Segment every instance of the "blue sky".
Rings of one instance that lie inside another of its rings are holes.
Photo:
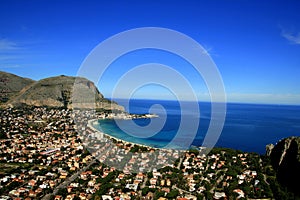
[[[159,1],[152,0],[136,1],[63,1],[54,0],[48,1],[26,1],[2,0],[0,4],[0,70],[31,78],[37,80],[42,78],[64,74],[75,76],[82,62],[92,49],[102,41],[120,32],[130,29],[142,27],[162,27],[172,29],[188,35],[202,45],[210,55],[219,69],[226,90],[228,101],[237,102],[291,104],[300,104],[300,1],[285,0],[281,1],[237,0],[223,1],[219,0],[205,1],[173,1],[169,0]],[[207,100],[207,91],[201,77],[194,77],[187,63],[173,55],[161,52],[146,50],[116,61],[99,86],[100,90],[109,98],[113,83],[119,77],[114,73],[122,66],[127,66],[126,70],[136,65],[149,62],[160,62],[180,68],[191,82],[200,99]],[[170,98],[170,95],[165,96],[166,90],[155,86],[142,89],[136,94],[136,98]]]

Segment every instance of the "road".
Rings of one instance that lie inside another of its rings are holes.
[[[54,188],[53,192],[46,195],[41,199],[44,200],[50,200],[50,199],[52,195],[56,195],[58,193],[59,189],[65,188],[71,183],[83,172],[90,168],[90,166],[97,162],[99,158],[101,158],[103,154],[104,154],[108,151],[112,149],[112,147],[109,147],[106,151],[102,153],[95,158],[86,166],[79,170],[70,177],[65,180],[65,181],[61,183],[57,186]]]
[[[181,156],[178,164],[177,169],[180,170],[180,167],[183,161],[184,156]]]
[[[192,195],[192,193],[186,190],[178,188],[175,184],[174,186],[173,184],[172,189],[177,189],[181,194],[184,193],[188,193],[186,194]]]
[[[65,188],[78,177],[81,173],[85,171],[92,165],[97,162],[97,159],[93,159],[89,164],[78,171],[70,177],[65,180],[65,181],[60,184],[54,189],[52,193],[46,195],[41,199],[44,200],[50,200],[50,199],[52,195],[56,195],[58,193],[59,189]]]

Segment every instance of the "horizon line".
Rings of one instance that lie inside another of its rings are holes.
[[[299,104],[281,103],[277,103],[259,102],[247,102],[231,101],[227,101],[225,102],[212,102],[214,103],[218,103],[235,104],[242,104],[259,105],[267,105],[284,106],[300,106],[300,102]],[[128,99],[120,97],[116,98],[106,97],[104,97],[110,100],[147,100],[164,101],[179,101],[175,99],[168,99],[150,98],[132,98]],[[200,100],[195,102],[204,103],[213,103],[210,101],[205,100],[203,101]],[[194,102],[196,101],[190,100],[184,100],[181,102]]]

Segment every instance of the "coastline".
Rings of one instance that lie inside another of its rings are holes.
[[[119,141],[125,145],[132,145],[132,146],[136,145],[141,147],[145,147],[149,149],[158,150],[167,150],[165,151],[171,150],[182,151],[184,152],[189,149],[176,149],[160,147],[154,147],[152,146],[139,143],[127,141],[128,140],[121,139],[99,130],[93,126],[93,124],[98,123],[99,123],[98,120],[105,120],[101,118],[99,119],[100,118],[94,119],[88,120],[87,127],[89,128],[95,133],[100,135],[100,138],[104,138],[108,139],[112,141],[112,139],[116,140],[118,144]],[[200,146],[193,146],[200,149],[198,150],[205,149],[206,149],[206,147]],[[126,120],[128,119],[124,119],[122,120]]]
[[[93,125],[95,122],[98,123],[98,120],[102,120],[100,119],[92,119],[88,121],[87,126],[89,128],[95,132],[96,133],[101,135],[101,137],[103,137],[107,138],[111,140],[113,139],[117,141],[117,142],[121,142],[125,144],[125,145],[130,144],[134,146],[135,145],[142,146],[140,147],[145,147],[147,148],[156,150],[157,149],[162,149],[164,148],[160,148],[149,146],[150,145],[141,144],[133,142],[131,142],[115,137],[101,131],[95,128]]]

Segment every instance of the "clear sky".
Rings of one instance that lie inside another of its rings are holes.
[[[300,1],[284,0],[280,1],[242,0],[231,0],[223,1],[219,0],[195,1],[158,0],[98,1],[87,1],[43,0],[31,1],[0,0],[0,70],[31,78],[37,80],[51,76],[62,75],[76,75],[79,68],[84,59],[94,47],[107,38],[125,30],[142,27],[162,27],[172,29],[184,33],[198,42],[206,49],[216,64],[222,76],[227,95],[228,101],[240,102],[288,104],[300,104]],[[121,58],[113,65],[116,69],[121,66],[135,65],[150,62],[160,62],[176,66],[185,66],[184,62],[173,55],[152,50],[147,50],[133,55],[129,54],[127,58]],[[152,87],[145,87],[136,97],[170,98],[162,95],[166,93],[164,89]],[[110,83],[115,79],[107,73],[106,82],[99,85],[100,91],[109,97]],[[192,72],[182,67],[192,85],[197,85],[197,80],[193,81]],[[199,97],[205,99],[206,94],[205,87],[195,86],[199,93]]]

